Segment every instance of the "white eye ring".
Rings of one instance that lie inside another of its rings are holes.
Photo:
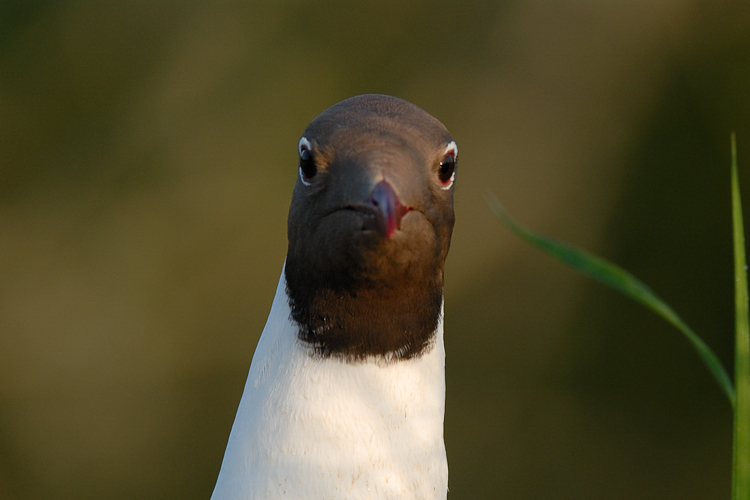
[[[303,148],[311,152],[312,148],[310,141],[303,136],[300,140],[298,144],[298,154],[301,158]],[[306,186],[310,186],[312,182],[306,181],[300,166],[298,169],[298,174],[302,183]]]
[[[444,157],[450,153],[453,153],[454,159],[457,163],[458,155],[458,150],[457,145],[455,141],[451,141],[446,147],[444,151],[443,156]],[[451,188],[455,181],[456,172],[455,169],[451,176],[449,181],[446,185],[440,186],[440,189],[447,190]]]
[[[298,154],[300,155],[302,154],[303,146],[304,146],[309,152],[312,148],[311,144],[309,140],[303,136],[300,140],[298,144]]]
[[[298,170],[298,172],[301,182],[306,186],[310,186],[311,184],[310,182],[306,181],[300,167]]]
[[[455,141],[451,141],[446,147],[443,155],[447,154],[452,151],[454,155],[454,156],[457,160],[458,154],[458,150],[457,145]]]

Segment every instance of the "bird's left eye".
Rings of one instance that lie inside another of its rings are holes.
[[[442,184],[441,189],[449,189],[452,185],[454,181],[457,161],[457,148],[455,142],[451,142],[446,148],[443,159],[440,163],[438,174],[438,178],[441,184]]]

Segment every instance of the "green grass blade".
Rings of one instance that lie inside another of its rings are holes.
[[[736,336],[735,369],[735,382],[737,390],[736,403],[734,409],[734,444],[733,467],[733,500],[750,500],[750,323],[748,317],[748,292],[743,222],[737,165],[735,137],[732,133],[731,143],[732,155],[732,163],[731,167],[735,278]]]
[[[495,195],[490,193],[488,197],[488,202],[495,215],[514,232],[529,242],[573,268],[615,289],[650,309],[680,330],[695,349],[734,407],[735,393],[731,380],[715,353],[684,322],[673,310],[646,285],[624,269],[599,257],[543,236],[520,225],[507,214]]]

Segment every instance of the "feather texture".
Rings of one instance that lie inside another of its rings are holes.
[[[390,361],[375,357],[354,363],[331,357],[316,357],[311,347],[298,339],[299,326],[291,320],[284,275],[282,271],[270,314],[254,355],[212,500],[309,499],[351,500],[366,499],[446,499],[448,470],[443,437],[445,394],[443,327],[442,313],[431,347],[420,357]]]

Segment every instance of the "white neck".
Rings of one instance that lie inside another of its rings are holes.
[[[420,358],[391,362],[374,359],[351,363],[332,358],[313,357],[309,348],[297,338],[298,327],[291,319],[283,270],[269,317],[256,349],[212,500],[285,498],[292,499],[445,499],[447,494],[447,464],[443,439],[445,391],[443,331],[442,315],[431,347]]]

